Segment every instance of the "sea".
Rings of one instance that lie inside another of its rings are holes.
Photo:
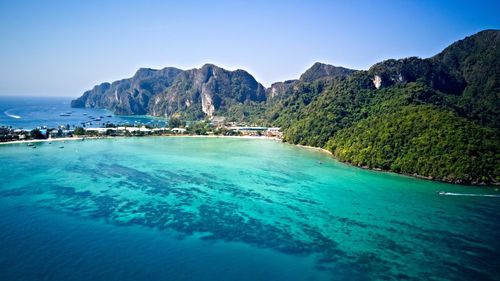
[[[34,143],[34,148],[23,143],[0,144],[0,280],[247,280],[500,280],[500,197],[500,192],[494,187],[475,187],[441,183],[388,173],[361,169],[341,163],[321,151],[291,145],[274,140],[221,137],[131,137],[123,138],[42,142]],[[56,121],[60,111],[73,110],[65,108],[64,100],[53,99],[59,106],[49,102],[38,105],[1,106],[21,119],[31,116],[52,116]],[[41,118],[18,125],[28,127],[32,124],[59,122]]]
[[[41,127],[55,128],[68,125],[72,128],[76,126],[85,127],[104,127],[108,122],[117,125],[136,125],[165,126],[167,119],[150,116],[138,116],[116,115],[109,111],[104,109],[94,109],[70,108],[70,101],[75,98],[67,97],[7,96],[0,96],[0,126],[13,127],[11,128],[30,130]]]

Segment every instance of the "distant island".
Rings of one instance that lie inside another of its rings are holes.
[[[170,67],[159,70],[140,68],[132,78],[98,85],[70,103],[72,107],[105,108],[117,114],[129,114],[161,116],[176,120],[218,120],[265,126],[282,127],[284,142],[325,148],[341,161],[368,168],[386,170],[448,182],[471,184],[500,184],[500,57],[500,30],[486,30],[454,43],[435,56],[425,59],[414,57],[387,60],[376,64],[367,70],[354,70],[320,63],[316,63],[296,80],[273,83],[267,90],[244,70],[229,71],[211,64],[205,65],[199,69],[184,70]]]

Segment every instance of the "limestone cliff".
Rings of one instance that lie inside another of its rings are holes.
[[[229,71],[211,64],[206,64],[202,68],[183,71],[176,68],[166,68],[161,70],[141,69],[131,78],[110,83],[103,83],[86,92],[79,98],[71,102],[73,107],[106,108],[118,114],[147,114],[167,117],[177,114],[189,119],[201,119],[206,117],[210,118],[214,115],[223,115],[231,106],[248,102],[262,102],[266,100],[266,89],[247,72],[243,70]]]

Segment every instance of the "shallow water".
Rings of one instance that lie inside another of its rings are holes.
[[[413,279],[438,280],[499,280],[500,226],[497,219],[500,209],[500,198],[461,196],[438,196],[435,191],[455,193],[500,195],[496,190],[438,183],[391,174],[363,170],[339,163],[323,153],[268,140],[213,138],[154,137],[77,141],[61,143],[36,143],[37,150],[18,143],[0,146],[0,250],[0,280],[352,280],[390,280]]]

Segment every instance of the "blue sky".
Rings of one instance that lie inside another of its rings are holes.
[[[500,1],[427,1],[423,0],[373,1],[216,1],[17,1],[0,0],[0,95],[42,95],[77,96],[97,83],[129,77],[140,67],[162,68],[169,65],[187,69],[201,66],[206,63],[213,63],[228,69],[245,69],[267,87],[273,82],[296,78],[316,61],[358,69],[367,69],[373,64],[385,59],[411,56],[430,57],[455,41],[484,29],[500,28]]]

